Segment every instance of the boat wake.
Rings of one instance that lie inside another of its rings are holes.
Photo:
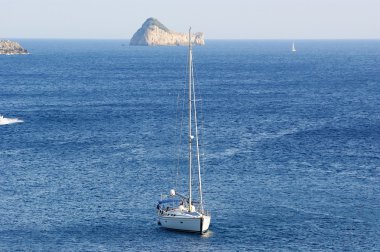
[[[17,123],[21,123],[25,121],[22,120],[17,118],[5,118],[4,116],[0,115],[0,125],[5,125]]]

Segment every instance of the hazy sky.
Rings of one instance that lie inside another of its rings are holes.
[[[301,39],[324,38],[336,39],[347,38],[373,38],[380,39],[380,0],[212,0],[194,0],[190,1],[176,0],[0,0],[0,38],[119,38],[123,39],[130,38],[148,17],[155,17],[170,29],[183,32],[187,31],[190,24],[194,31],[204,31],[206,39]]]

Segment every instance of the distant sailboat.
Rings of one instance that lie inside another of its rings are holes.
[[[179,193],[174,189],[170,190],[170,195],[162,195],[157,205],[158,225],[168,229],[193,232],[204,233],[208,230],[211,220],[211,216],[209,212],[205,210],[203,205],[201,175],[200,151],[199,147],[197,119],[196,102],[194,82],[194,77],[192,56],[191,33],[189,30],[189,50],[188,65],[189,72],[188,87],[188,118],[189,122],[188,129],[188,143],[189,147],[188,152],[189,178],[188,184],[189,188],[188,195],[183,195]],[[199,201],[194,200],[192,193],[192,171],[193,167],[192,160],[192,154],[194,143],[196,148],[196,160],[198,180]],[[192,130],[193,125],[195,130],[193,132]]]
[[[292,52],[296,52],[295,45],[295,43],[293,41],[292,48]]]

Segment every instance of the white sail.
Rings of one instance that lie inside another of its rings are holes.
[[[295,45],[295,43],[293,41],[292,48],[292,52],[296,52]]]

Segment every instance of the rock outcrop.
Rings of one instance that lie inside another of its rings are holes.
[[[189,36],[188,34],[175,32],[170,30],[155,18],[148,18],[144,23],[140,29],[135,33],[130,41],[130,45],[135,46],[156,46],[179,45],[188,45]],[[194,45],[205,45],[203,33],[199,32],[193,34],[191,39]]]
[[[0,54],[12,55],[15,54],[28,54],[28,51],[25,49],[21,47],[19,43],[8,40],[0,40]]]

